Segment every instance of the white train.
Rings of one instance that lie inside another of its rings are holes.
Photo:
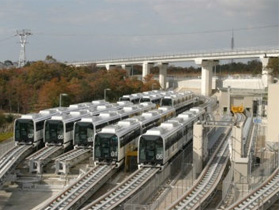
[[[116,111],[107,111],[102,113],[101,112],[99,116],[87,117],[83,118],[79,121],[74,124],[74,142],[75,148],[84,147],[92,147],[93,145],[93,141],[95,134],[96,133],[100,131],[105,126],[113,124],[121,120],[138,115],[155,108],[155,105],[151,103],[143,103],[139,105],[133,105],[124,107],[120,110]]]
[[[162,99],[160,105],[161,107],[168,106],[174,107],[176,110],[177,115],[189,109],[195,103],[198,101],[198,98],[194,96],[194,95],[192,92],[188,91],[187,92],[177,93],[167,93]],[[193,103],[190,103],[191,100],[193,100]]]
[[[53,116],[58,115],[65,113],[70,113],[71,111],[75,111],[87,109],[94,109],[99,106],[109,104],[103,100],[95,100],[97,101],[88,102],[77,104],[70,105],[69,107],[59,107],[42,110],[38,113],[32,113],[23,115],[18,119],[15,120],[14,125],[14,129],[13,129],[15,145],[30,145],[37,146],[43,142],[44,128],[44,122],[49,119]],[[118,105],[121,106],[123,105]]]
[[[142,98],[142,93],[141,95],[139,94],[132,94],[130,95],[124,95],[118,99],[120,100],[118,101],[129,101],[133,103],[133,104],[137,104],[140,103],[140,99]]]
[[[14,137],[15,145],[30,145],[37,146],[41,143],[43,142],[44,124],[45,120],[49,120],[52,116],[61,114],[65,113],[69,113],[72,111],[79,110],[78,108],[72,107],[57,107],[59,108],[54,108],[43,110],[42,110],[38,113],[34,113],[23,115],[18,119],[15,120],[14,125]]]
[[[46,120],[44,124],[44,141],[46,146],[53,145],[63,146],[65,148],[72,144],[73,140],[73,131],[74,123],[84,117],[90,116],[89,112],[85,110],[80,111],[71,112],[68,114],[64,114],[50,117],[52,118],[47,120]]]
[[[175,115],[175,109],[170,107],[165,107],[165,108],[144,113],[141,116],[123,120],[118,122],[116,125],[112,125],[104,127],[100,132],[95,135],[94,142],[93,155],[95,164],[106,164],[110,163],[115,164],[119,167],[123,163],[126,152],[132,151],[136,148],[137,144],[137,140],[140,134],[144,132],[151,127],[155,126],[159,124],[167,118],[170,118]]]
[[[193,136],[193,125],[195,121],[200,120],[204,120],[205,116],[205,109],[198,107],[191,109],[166,122],[163,123],[159,126],[148,130],[145,134],[141,135],[138,141],[138,167],[158,167],[162,168],[171,158],[191,140]]]
[[[161,94],[151,94],[147,95],[143,95],[143,96],[140,100],[140,102],[151,102],[157,105],[158,106],[159,106],[163,97],[163,95]]]

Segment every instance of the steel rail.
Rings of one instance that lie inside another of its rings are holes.
[[[241,210],[245,209],[252,210],[258,209],[267,202],[274,196],[275,196],[279,197],[276,195],[279,194],[279,168],[277,168],[267,180],[259,187],[253,191],[243,198],[238,201],[227,208],[229,210]]]
[[[110,191],[98,199],[94,201],[82,209],[102,209],[107,210],[112,209],[120,205],[128,198],[132,195],[142,186],[146,183],[157,173],[159,169],[155,168],[141,168],[135,172],[127,178],[121,183]]]
[[[88,199],[91,195],[86,195],[92,188],[102,182],[102,179],[115,169],[115,166],[105,165],[101,165],[92,169],[83,176],[68,187],[57,195],[56,195],[47,201],[40,209],[53,210],[58,209],[56,210],[63,209],[77,209],[84,203],[80,200],[83,199],[84,201]]]
[[[32,146],[20,145],[22,146],[18,146],[14,147],[3,155],[0,160],[0,188],[4,183],[6,178],[9,172],[13,170],[17,165],[19,162],[23,160],[26,156],[32,152],[34,148]]]

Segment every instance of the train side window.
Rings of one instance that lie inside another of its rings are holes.
[[[36,131],[42,130],[44,126],[44,121],[39,121],[41,122],[37,122],[36,125]]]

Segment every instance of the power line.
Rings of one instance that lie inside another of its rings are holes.
[[[6,38],[0,39],[0,42],[3,42],[10,39],[15,37],[15,35],[7,37]]]
[[[228,29],[212,30],[198,31],[194,32],[178,33],[168,33],[148,34],[103,34],[83,33],[78,34],[72,33],[49,33],[39,32],[35,34],[38,35],[50,36],[67,37],[74,37],[87,36],[96,37],[100,36],[105,37],[145,37],[164,36],[176,36],[200,34],[222,33],[227,32],[232,32],[233,29],[235,32],[240,31],[248,31],[262,29],[271,28],[275,28],[280,26],[278,24],[276,25],[257,26],[251,27],[247,27]]]

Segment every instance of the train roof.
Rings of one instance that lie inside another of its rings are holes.
[[[118,105],[123,107],[124,106],[134,105],[133,104],[133,103],[129,101],[118,101],[117,103]]]
[[[163,112],[170,112],[175,111],[175,108],[167,106],[165,107],[159,107],[158,110],[161,110]]]
[[[29,119],[34,121],[35,122],[41,121],[51,118],[51,116],[54,114],[45,115],[47,114],[35,113],[32,113],[23,115],[19,118],[17,119]]]
[[[115,134],[119,136],[120,136],[126,133],[135,128],[140,126],[140,125],[136,119],[130,118],[128,119],[127,119],[120,121],[115,125],[110,125],[103,128],[100,133],[110,133]]]
[[[171,133],[177,132],[177,129],[175,128],[180,128],[181,126],[181,125],[178,121],[174,120],[169,120],[163,123],[159,126],[155,128],[153,128],[147,131],[144,135],[155,135],[166,136],[170,134]]]
[[[104,122],[104,121],[108,121],[108,119],[114,119],[120,116],[119,112],[117,111],[109,111],[107,112],[103,112],[99,114],[101,115],[97,116],[87,117],[83,117],[80,122],[89,122],[93,124],[100,124]]]
[[[83,110],[84,111],[75,111],[71,112],[68,114],[56,115],[51,117],[51,120],[59,120],[65,122],[63,123],[71,122],[81,119],[82,117],[89,116],[89,113],[87,111]]]
[[[109,103],[104,100],[95,100],[91,102],[92,104],[97,105],[103,104],[107,104]]]

